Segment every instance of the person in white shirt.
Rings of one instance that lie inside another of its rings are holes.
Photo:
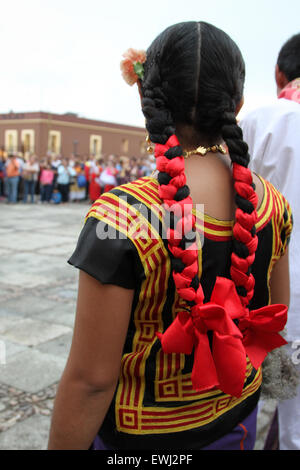
[[[69,199],[70,185],[72,181],[72,177],[75,177],[76,173],[74,169],[69,165],[68,159],[64,158],[61,163],[58,167],[57,171],[58,171],[57,181],[58,189],[61,194],[62,198],[62,203],[65,203],[69,201]]]
[[[300,204],[300,64],[300,33],[289,39],[280,50],[276,66],[275,75],[277,87],[277,98],[274,103],[255,110],[244,117],[239,124],[243,130],[244,139],[248,144],[251,157],[250,168],[268,180],[284,195],[291,205],[293,214],[294,226],[290,244],[290,288],[291,292],[287,326],[286,331],[290,358],[300,371],[300,352],[295,349],[300,347]],[[278,402],[279,444],[280,450],[300,450],[300,386],[298,386],[298,395],[294,398]]]

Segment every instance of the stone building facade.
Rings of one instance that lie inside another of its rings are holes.
[[[83,157],[87,156],[104,157],[111,154],[133,157],[140,157],[146,155],[146,147],[145,138],[146,132],[144,128],[106,122],[83,118],[71,113],[67,113],[62,115],[45,112],[32,112],[16,113],[12,112],[7,114],[0,114],[0,148],[3,153],[16,153],[24,155],[34,154],[40,159],[48,155],[60,155],[64,157]]]

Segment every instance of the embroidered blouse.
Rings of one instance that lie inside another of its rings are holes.
[[[200,449],[229,432],[253,410],[258,402],[262,377],[261,368],[255,370],[248,359],[243,394],[238,398],[230,396],[217,389],[201,392],[193,390],[191,379],[193,355],[163,353],[156,332],[164,332],[185,305],[176,292],[171,272],[171,263],[164,231],[163,215],[157,181],[150,177],[144,177],[103,194],[92,206],[88,213],[75,251],[68,262],[83,270],[104,284],[113,284],[135,290],[129,327],[124,348],[119,379],[113,400],[99,432],[100,437],[108,446],[118,449],[184,449]],[[285,253],[292,228],[291,208],[282,195],[268,182],[261,178],[264,188],[263,200],[258,210],[257,233],[259,241],[252,272],[256,281],[254,295],[250,305],[251,310],[270,304],[270,276],[275,262]],[[205,299],[209,299],[217,276],[229,277],[233,221],[220,221],[196,211],[199,252],[199,269]]]

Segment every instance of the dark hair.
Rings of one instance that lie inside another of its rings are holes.
[[[195,144],[200,145],[202,136],[207,139],[209,145],[216,143],[215,139],[225,139],[233,165],[233,177],[235,182],[237,211],[234,229],[234,244],[231,268],[231,275],[244,306],[248,305],[253,294],[254,280],[251,271],[257,240],[255,233],[255,211],[257,199],[252,182],[252,175],[247,168],[249,161],[248,148],[243,139],[242,132],[236,121],[235,110],[243,95],[245,72],[244,60],[238,47],[226,33],[212,25],[204,22],[187,22],[174,25],[168,28],[155,39],[147,51],[147,58],[144,68],[144,77],[141,83],[142,109],[146,119],[146,126],[151,141],[164,147],[163,161],[158,177],[160,196],[164,202],[170,203],[170,199],[183,207],[184,202],[189,200],[189,188],[185,184],[184,170],[179,170],[178,159],[184,153],[176,137],[176,128],[184,124],[193,129]],[[173,269],[173,275],[178,293],[193,306],[199,299],[199,280],[195,269],[189,266],[196,263],[195,259],[189,255],[189,262],[184,254],[187,246],[187,240],[193,240],[192,234],[184,234],[179,247],[173,240],[176,224],[183,224],[178,211],[173,218],[168,237]],[[177,273],[183,273],[183,277],[188,277],[193,273],[189,287],[195,290],[195,295],[191,294],[191,289],[180,289]],[[250,217],[245,227],[243,236],[239,235],[241,226],[245,222],[242,217],[237,217],[242,211],[244,218]],[[194,220],[192,231],[196,231]],[[166,194],[174,194],[173,198]]]
[[[295,35],[288,40],[282,47],[278,55],[277,64],[280,70],[285,74],[288,81],[291,81],[299,77],[300,77],[300,33]]]
[[[221,30],[207,23],[187,22],[171,26],[158,36],[147,51],[147,60],[145,66],[145,75],[142,85],[144,98],[154,96],[156,107],[160,107],[163,101],[171,115],[166,118],[174,124],[183,123],[193,125],[198,132],[215,137],[220,134],[222,123],[222,114],[226,111],[234,112],[237,105],[242,98],[245,75],[245,65],[241,54],[238,48],[228,35]],[[143,111],[147,118],[147,99],[143,104]],[[150,134],[155,134],[155,130],[149,129]]]

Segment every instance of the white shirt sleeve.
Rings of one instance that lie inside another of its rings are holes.
[[[299,177],[300,173],[300,106],[296,103],[281,99],[277,101],[275,105],[260,109],[247,116],[239,123],[243,130],[244,139],[248,145],[251,158],[249,166],[254,172],[259,174],[272,183],[287,199],[292,207],[299,201],[300,191]]]
[[[279,99],[272,105],[256,110],[244,118],[239,124],[243,131],[244,139],[248,145],[251,158],[249,166],[253,171],[272,183],[283,195],[288,201],[292,210],[294,223],[290,246],[290,268],[291,296],[287,328],[289,340],[300,339],[300,104],[283,99]]]

